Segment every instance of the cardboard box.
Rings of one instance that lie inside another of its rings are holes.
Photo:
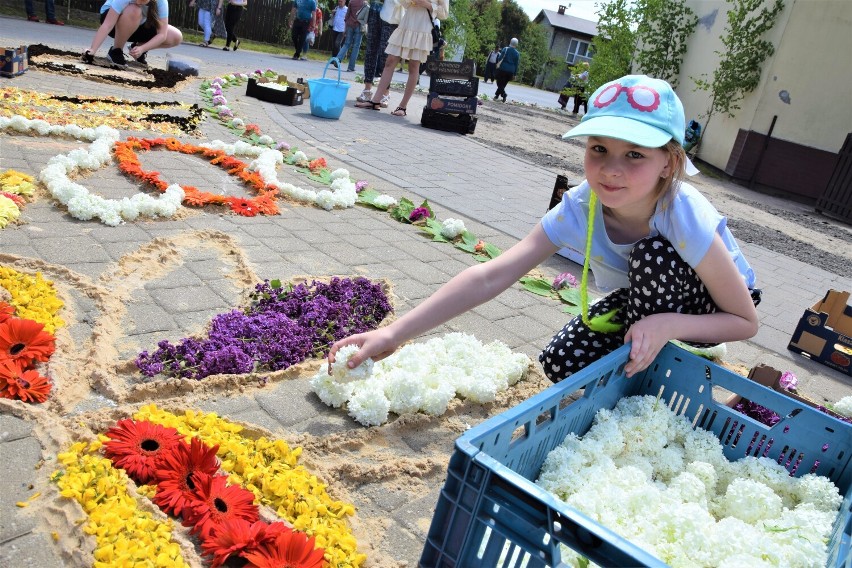
[[[275,81],[265,77],[257,78],[250,78],[247,85],[246,95],[263,101],[290,106],[302,105],[305,97],[308,85],[299,83],[293,84],[288,84],[286,76],[280,74]],[[286,90],[275,88],[265,87],[271,83],[284,84],[288,85]]]
[[[829,290],[821,301],[805,311],[792,336],[788,349],[806,356],[827,366],[852,376],[852,308],[848,304],[850,293],[846,291]]]
[[[443,96],[433,92],[430,92],[427,97],[427,107],[437,112],[459,114],[457,113],[476,114],[478,103],[477,98],[472,96],[463,98]]]
[[[28,47],[26,45],[15,48],[5,48],[2,63],[2,67],[0,67],[0,75],[7,77],[14,77],[22,74],[28,69]]]

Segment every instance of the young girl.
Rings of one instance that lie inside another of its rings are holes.
[[[539,355],[545,374],[556,383],[625,343],[632,342],[626,374],[630,376],[647,368],[668,340],[676,339],[700,346],[750,338],[757,332],[758,319],[752,295],[756,277],[726,226],[726,220],[693,186],[681,181],[686,167],[691,167],[681,146],[685,130],[683,106],[667,82],[643,76],[626,76],[597,88],[590,98],[590,110],[565,138],[586,137],[585,182],[565,193],[560,204],[549,211],[529,235],[496,259],[465,269],[418,306],[386,327],[338,341],[329,352],[330,363],[341,346],[353,344],[361,347],[348,363],[353,368],[368,358],[379,360],[389,355],[403,343],[498,295],[567,244],[586,251],[584,273],[591,267],[598,287],[613,291],[568,323]]]
[[[131,41],[130,55],[138,62],[146,64],[146,53],[153,49],[174,47],[182,43],[182,33],[176,28],[168,24],[169,5],[167,0],[106,0],[100,11],[101,24],[96,33],[90,48],[85,51],[82,57],[85,62],[92,63],[95,54],[107,36],[114,38],[113,47],[108,50],[107,57],[113,64],[120,66],[126,65],[123,49],[126,42]]]
[[[391,113],[395,116],[406,116],[408,103],[419,81],[420,71],[420,63],[426,60],[433,48],[432,34],[433,18],[444,21],[449,15],[449,0],[403,0],[406,9],[397,28],[390,36],[386,50],[387,57],[380,81],[372,100],[356,102],[355,107],[377,110],[382,108],[381,96],[389,89],[393,74],[401,58],[408,59],[408,76],[402,100],[397,108]]]

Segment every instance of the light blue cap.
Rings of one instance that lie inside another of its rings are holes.
[[[665,81],[642,75],[628,75],[600,86],[588,99],[588,111],[581,120],[580,124],[565,134],[563,138],[590,136],[610,137],[626,141],[644,147],[659,148],[672,139],[683,145],[685,132],[685,122],[683,105],[669,84]]]

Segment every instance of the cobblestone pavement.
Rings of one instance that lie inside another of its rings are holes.
[[[432,243],[415,230],[365,208],[328,211],[310,207],[286,207],[280,216],[248,218],[206,210],[181,219],[129,223],[115,228],[76,220],[44,198],[24,208],[23,225],[0,232],[0,254],[34,259],[70,270],[89,286],[114,284],[116,262],[158,238],[185,247],[181,269],[132,288],[121,323],[124,334],[116,344],[117,356],[125,361],[164,338],[176,339],[198,331],[212,316],[238,304],[242,291],[230,276],[234,259],[222,259],[206,240],[210,234],[224,235],[242,250],[247,264],[259,279],[286,279],[300,275],[360,275],[392,281],[397,313],[403,313],[473,261],[470,256],[449,246]],[[231,93],[231,107],[277,140],[288,140],[312,157],[325,155],[331,168],[343,167],[383,192],[399,198],[428,199],[440,218],[460,217],[474,234],[505,249],[535,225],[547,206],[556,173],[494,150],[467,137],[420,128],[418,111],[426,97],[415,94],[407,119],[353,109],[351,103],[360,91],[356,83],[348,93],[349,104],[339,121],[311,117],[308,104],[295,107],[278,106]],[[833,401],[852,393],[852,379],[793,354],[785,348],[804,307],[812,304],[829,288],[850,290],[850,280],[754,246],[744,245],[744,251],[765,285],[765,298],[759,309],[763,326],[754,340],[728,345],[728,359],[747,367],[762,363],[796,372],[801,389],[819,401]],[[31,484],[44,485],[46,474],[34,468],[51,459],[34,434],[35,423],[4,411],[0,422],[0,566],[65,566],[46,533],[38,528],[38,520],[14,504],[32,494]],[[514,287],[496,299],[434,331],[435,336],[454,330],[471,333],[484,342],[496,339],[533,357],[566,318],[554,303]],[[306,380],[283,382],[261,393],[207,399],[200,408],[277,432],[336,432],[358,427],[342,418],[311,397]],[[428,478],[432,490],[418,503],[406,503],[374,491],[369,506],[380,508],[390,521],[383,543],[374,544],[404,564],[416,565],[443,477],[439,470]],[[2,79],[2,85],[59,94],[116,96],[134,100],[201,102],[197,79],[189,80],[175,92],[154,92],[32,70],[14,79]],[[232,53],[186,45],[170,51],[170,55],[198,61],[202,76],[270,67],[289,76],[319,77],[323,64],[243,51]],[[70,140],[4,135],[0,135],[0,169],[12,168],[37,175],[51,157],[79,146]],[[58,48],[81,50],[89,44],[92,31],[31,24],[19,19],[0,18],[0,35],[5,46],[42,42]],[[171,180],[204,180],[229,192],[241,189],[196,159],[171,152],[157,158],[155,167]],[[91,335],[99,307],[84,292],[86,286],[66,289],[76,310],[70,331],[78,346]],[[109,197],[131,196],[135,188],[111,167],[94,172],[85,182]],[[67,405],[70,416],[109,403],[102,395],[90,394]],[[232,140],[230,131],[215,121],[204,121],[199,139]],[[541,268],[549,277],[566,270],[579,274],[579,266],[557,255]],[[148,56],[152,65],[165,66],[166,55],[154,52]]]

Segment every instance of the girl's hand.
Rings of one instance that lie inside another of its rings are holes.
[[[130,55],[135,59],[138,59],[141,55],[145,53],[145,50],[142,49],[142,46],[135,46],[129,50]]]
[[[331,348],[328,355],[328,373],[331,374],[331,366],[335,361],[335,356],[338,350],[347,345],[359,345],[359,351],[349,359],[348,366],[351,369],[356,367],[369,358],[376,362],[391,355],[399,346],[392,334],[387,327],[345,338],[335,343]]]
[[[632,342],[628,364],[625,367],[625,373],[627,377],[631,377],[636,373],[640,372],[649,367],[664,346],[671,338],[666,331],[665,317],[674,314],[655,314],[646,317],[632,325],[625,334],[624,343]]]

